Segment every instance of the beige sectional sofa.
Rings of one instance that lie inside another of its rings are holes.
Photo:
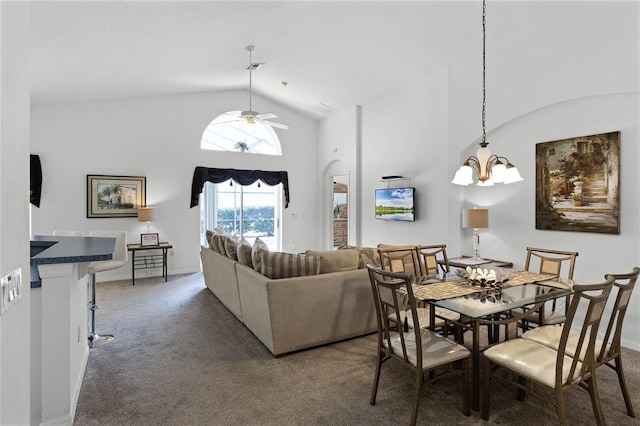
[[[214,294],[275,356],[371,333],[377,329],[369,278],[366,269],[360,268],[335,272],[318,273],[311,275],[286,278],[269,278],[248,265],[242,264],[230,256],[203,246],[200,251],[205,283]]]

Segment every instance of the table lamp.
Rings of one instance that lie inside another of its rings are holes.
[[[149,228],[150,224],[153,219],[153,208],[151,207],[139,207],[137,210],[138,217],[138,221],[141,222],[146,222],[147,224],[147,233],[149,233]]]
[[[462,228],[473,228],[474,232],[473,239],[473,247],[474,249],[473,260],[480,261],[484,260],[480,258],[478,252],[479,238],[478,229],[483,228],[488,228],[488,209],[479,209],[476,208],[472,209],[467,209],[463,210],[462,221]]]

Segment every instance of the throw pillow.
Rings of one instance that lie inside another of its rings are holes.
[[[308,250],[304,253],[308,256],[321,256],[320,273],[340,272],[358,269],[359,259],[359,252],[355,249],[342,249],[344,250],[326,251],[318,251]]]
[[[237,255],[239,263],[253,268],[252,259],[251,260],[252,247],[250,243],[244,238],[242,238],[237,246]]]
[[[251,257],[252,265],[255,271],[261,273],[261,257],[260,255],[262,251],[269,251],[268,246],[260,238],[256,238],[256,239],[252,248]]]
[[[214,231],[210,230],[206,230],[206,240],[208,244],[209,248],[213,248],[213,245],[212,238],[214,234]]]
[[[217,238],[218,246],[218,252],[221,254],[226,255],[225,240],[226,237],[228,237],[228,234],[224,233],[220,233],[219,236],[218,240]]]
[[[376,248],[364,247],[351,246],[347,245],[339,246],[337,250],[356,249],[359,254],[359,258],[358,269],[364,269],[368,263],[375,267],[381,267],[381,264],[378,252]]]
[[[280,252],[263,251],[260,253],[261,263],[261,273],[271,279],[275,279],[315,275],[319,273],[322,256],[310,256],[293,254]]]
[[[218,233],[216,233],[214,232],[211,239],[211,247],[215,252],[220,253],[220,246],[219,241],[221,237],[222,236]]]
[[[228,236],[230,237],[225,237],[225,249],[226,255],[230,258],[234,260],[238,260],[237,251],[237,247],[239,243],[237,236]]]

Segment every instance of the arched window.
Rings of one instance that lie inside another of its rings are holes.
[[[201,144],[201,149],[225,151],[233,151],[253,153],[269,155],[282,155],[280,141],[271,126],[262,122],[257,120],[252,123],[248,123],[244,118],[240,117],[241,111],[232,111],[222,114],[215,118],[207,127],[203,133]]]

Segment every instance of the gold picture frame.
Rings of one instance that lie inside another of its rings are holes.
[[[587,232],[613,234],[620,234],[620,132],[610,132],[536,144],[536,229],[545,230]]]
[[[146,177],[140,176],[87,175],[87,218],[108,218],[137,217],[137,209],[146,205]]]

